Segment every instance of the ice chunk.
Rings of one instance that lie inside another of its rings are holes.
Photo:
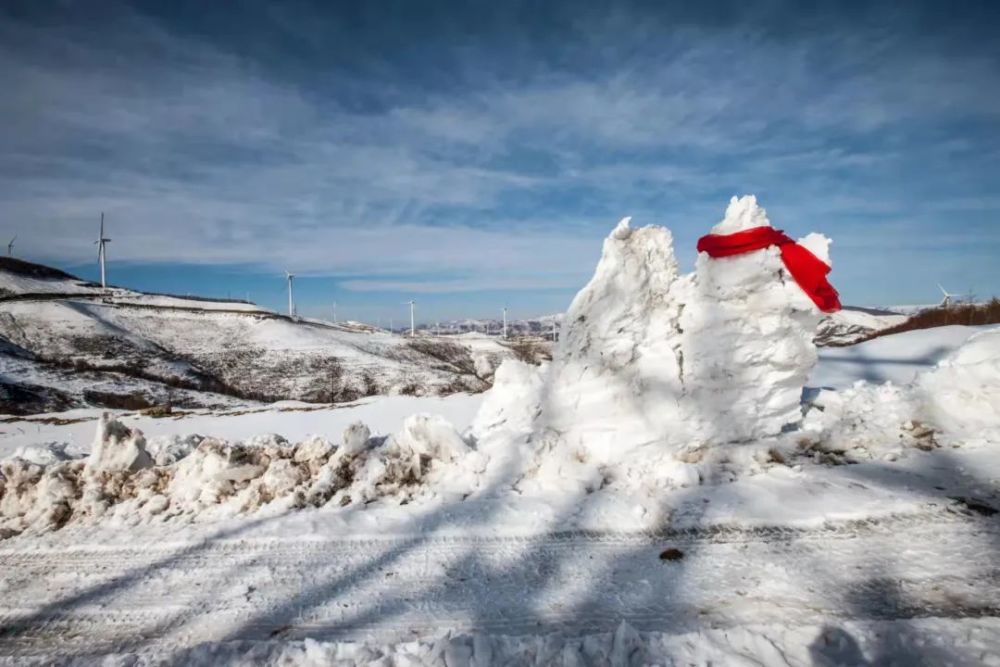
[[[353,423],[346,428],[343,435],[343,442],[342,449],[344,453],[352,455],[357,454],[365,449],[371,435],[370,430],[364,423],[359,421]]]
[[[117,471],[121,470],[134,471],[144,468],[151,467],[154,463],[152,457],[146,452],[146,441],[141,431],[129,428],[106,412],[101,416],[91,453],[87,463],[87,469],[94,471]]]

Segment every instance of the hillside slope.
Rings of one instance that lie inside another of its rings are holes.
[[[340,402],[376,394],[444,394],[460,391],[482,391],[489,386],[493,369],[513,351],[497,341],[479,341],[474,347],[458,339],[426,337],[409,338],[312,321],[293,320],[245,302],[206,300],[144,293],[116,288],[105,290],[48,267],[10,260],[0,266],[0,412],[22,414],[93,405],[104,407],[141,407],[165,402],[190,406],[217,406],[238,399],[245,401],[303,400],[313,402]]]

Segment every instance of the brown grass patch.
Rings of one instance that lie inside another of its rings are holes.
[[[961,304],[949,306],[941,306],[921,311],[900,324],[875,332],[863,338],[861,342],[888,335],[914,330],[919,330],[953,325],[976,326],[1000,323],[1000,299],[995,297],[985,304]]]

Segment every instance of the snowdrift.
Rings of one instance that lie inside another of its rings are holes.
[[[443,418],[414,414],[395,435],[374,438],[364,424],[351,425],[337,443],[314,437],[292,444],[275,435],[236,443],[201,437],[152,441],[108,417],[102,419],[88,459],[73,458],[63,449],[28,451],[0,464],[0,534],[54,530],[70,522],[115,521],[126,524],[171,519],[191,521],[323,506],[334,509],[380,502],[398,506],[422,501],[459,502],[470,497],[514,495],[562,504],[599,491],[633,506],[653,505],[664,489],[730,481],[739,476],[802,463],[835,464],[874,458],[890,459],[971,440],[1000,442],[1000,329],[981,332],[909,385],[858,383],[844,390],[802,390],[817,358],[813,340],[821,312],[787,274],[777,247],[718,260],[701,255],[692,274],[679,273],[669,230],[659,227],[633,228],[625,218],[609,236],[594,276],[572,302],[553,361],[538,368],[512,359],[502,363],[471,427],[462,435]],[[770,224],[753,196],[733,200],[714,233],[728,233]],[[828,239],[812,234],[798,242],[828,262]]]
[[[126,525],[171,519],[197,520],[225,518],[264,509],[276,513],[307,507],[365,505],[386,496],[401,504],[425,494],[463,494],[471,488],[469,483],[483,468],[483,460],[445,419],[418,414],[407,418],[399,434],[374,439],[365,425],[357,422],[346,429],[341,442],[334,444],[316,436],[292,445],[279,436],[264,436],[240,444],[198,436],[166,439],[150,444],[142,434],[105,414],[101,419],[89,458],[70,459],[56,446],[49,456],[41,452],[25,452],[0,464],[0,537],[56,530],[70,522],[87,524],[103,519]]]

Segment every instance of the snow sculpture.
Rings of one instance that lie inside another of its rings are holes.
[[[829,240],[813,233],[796,244],[771,228],[765,212],[751,196],[731,200],[724,219],[712,229],[714,241],[725,244],[729,235],[740,233],[766,239],[759,248],[718,258],[700,252],[694,274],[681,275],[674,253],[671,231],[660,226],[633,228],[626,217],[604,242],[603,254],[591,281],[576,295],[564,319],[561,339],[550,367],[531,382],[502,368],[473,428],[478,434],[515,414],[533,413],[532,438],[542,442],[540,456],[556,461],[565,475],[570,458],[599,466],[626,460],[655,462],[688,446],[756,440],[777,435],[801,420],[800,393],[817,356],[812,340],[823,313],[800,283],[810,277],[790,274],[788,252],[808,262],[816,280],[806,288],[822,292],[824,308],[836,308],[836,293],[826,282]]]
[[[683,333],[681,351],[685,360],[684,401],[694,412],[691,418],[700,424],[698,435],[712,441],[737,441],[758,439],[778,434],[785,427],[801,420],[800,400],[803,387],[817,358],[813,340],[823,313],[789,270],[789,260],[782,255],[786,247],[770,246],[725,257],[711,257],[708,252],[699,252],[692,291],[679,322]],[[703,240],[729,237],[762,232],[765,237],[782,235],[772,228],[765,212],[752,196],[732,199],[725,216]],[[813,233],[792,247],[828,271],[828,238]],[[835,291],[820,295],[828,309],[839,309]]]

